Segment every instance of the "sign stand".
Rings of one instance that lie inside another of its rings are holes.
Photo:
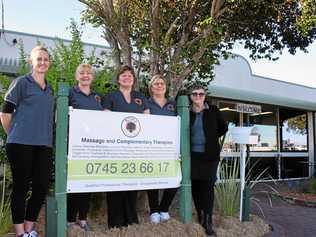
[[[181,118],[181,129],[180,138],[181,136],[180,145],[181,161],[182,175],[182,179],[180,191],[180,215],[182,223],[188,223],[192,221],[192,207],[191,184],[190,161],[190,142],[189,107],[189,101],[187,96],[179,96],[177,103],[177,109],[178,113]]]
[[[234,142],[240,144],[240,213],[239,218],[240,216],[240,221],[248,221],[249,219],[249,203],[250,193],[249,189],[246,185],[246,171],[245,173],[246,168],[247,146],[251,144],[257,144],[258,142],[258,134],[254,131],[256,131],[256,128],[252,127],[235,127],[233,128],[232,129],[232,138]]]
[[[67,83],[58,83],[58,92],[56,116],[56,126],[55,175],[55,182],[53,194],[46,198],[46,237],[66,237],[67,227],[66,225],[67,221],[66,217],[67,203],[67,192],[66,188],[67,182],[67,155],[68,133],[68,101],[69,87]],[[180,199],[180,214],[182,222],[187,223],[192,222],[192,202],[191,191],[190,168],[190,149],[189,130],[190,132],[189,123],[189,104],[187,96],[179,96],[177,103],[177,111],[181,118],[181,139],[180,143],[182,166],[182,174],[183,176],[181,184]]]
[[[55,181],[54,192],[53,196],[47,197],[46,208],[46,237],[66,237],[66,222],[67,224],[66,214],[67,204],[66,206],[67,194],[66,188],[67,176],[67,159],[68,129],[68,100],[69,88],[67,83],[58,83],[58,93],[56,115],[56,140],[55,144],[56,148],[55,153]]]

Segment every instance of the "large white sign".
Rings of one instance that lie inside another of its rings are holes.
[[[68,165],[67,192],[71,193],[80,192],[99,192],[108,191],[131,190],[157,189],[177,187],[180,185],[181,177],[181,172],[179,156],[180,124],[180,117],[151,115],[141,114],[84,110],[70,109],[69,128]]]

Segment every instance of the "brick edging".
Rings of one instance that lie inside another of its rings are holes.
[[[280,198],[288,203],[293,205],[297,205],[307,207],[316,208],[316,203],[315,201],[311,201],[303,200],[297,198],[284,195],[283,195],[276,193],[272,193],[272,195],[274,195]]]

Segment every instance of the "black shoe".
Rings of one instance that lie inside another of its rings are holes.
[[[203,226],[205,230],[205,232],[208,236],[212,236],[213,235],[214,237],[215,233],[214,230],[212,228],[212,215],[210,214],[205,214],[204,217],[204,223],[203,223],[204,225]]]

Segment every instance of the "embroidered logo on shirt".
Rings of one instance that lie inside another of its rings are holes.
[[[125,118],[124,118],[121,124],[121,129],[124,135],[128,137],[136,137],[139,133],[141,130],[140,122],[139,121],[136,117],[130,116]]]
[[[141,105],[142,105],[142,100],[138,98],[135,98],[134,100],[136,104]]]
[[[175,108],[173,104],[168,104],[167,106],[167,110],[174,111],[175,111]]]
[[[101,97],[99,95],[95,95],[95,100],[99,103],[101,103]]]

